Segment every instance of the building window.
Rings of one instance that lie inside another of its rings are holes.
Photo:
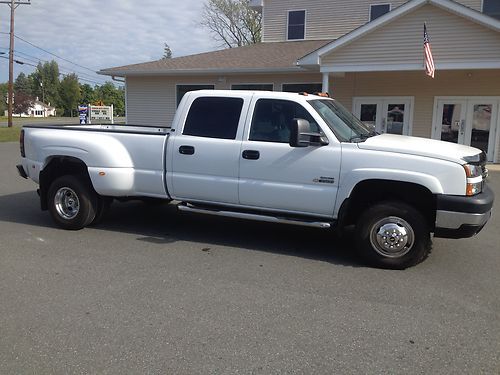
[[[232,90],[241,90],[260,91],[273,91],[273,84],[233,84],[231,87]]]
[[[244,102],[242,98],[208,97],[199,97],[193,101],[187,117],[183,132],[184,135],[188,135],[202,137],[229,139],[235,139],[237,131],[242,108]]]
[[[321,92],[322,90],[322,84],[320,83],[292,83],[294,84],[288,83],[290,84],[283,84],[282,87],[282,91],[285,92],[293,92],[297,93],[302,92],[312,93]]]
[[[370,21],[372,21],[382,16],[387,13],[391,11],[391,5],[389,4],[378,4],[374,5],[370,5]]]
[[[306,14],[305,10],[301,10],[297,11],[288,11],[288,21],[287,40],[301,40],[305,39],[305,24]]]
[[[213,90],[215,88],[214,85],[200,85],[194,84],[192,85],[177,85],[176,95],[177,101],[177,106],[178,106],[183,97],[187,92],[192,91],[206,89],[211,89]]]
[[[498,0],[483,0],[483,13],[497,19],[500,19],[500,1]]]

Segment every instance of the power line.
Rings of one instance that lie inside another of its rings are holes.
[[[31,66],[36,68],[38,66],[31,63],[24,61],[18,60],[14,60],[14,62],[20,65],[26,65]],[[79,80],[80,80],[96,84],[97,85],[103,85],[103,83],[102,82],[98,82],[93,80],[80,77],[77,75]],[[75,74],[77,73],[71,72],[61,72],[60,71],[59,76],[63,76],[68,75],[73,73]],[[8,60],[9,58],[4,56],[0,56],[0,58],[3,58]]]
[[[14,35],[14,37],[30,45],[47,53],[71,64],[90,71],[94,73],[95,73],[95,69],[92,69],[76,63],[72,61],[57,55],[43,48],[38,46],[31,42],[17,35]]]
[[[97,78],[90,75],[81,71],[73,70],[67,67],[58,64],[59,69],[63,74],[71,74],[73,73],[77,75],[80,80],[82,80],[97,84],[98,85],[102,85],[106,83],[106,81],[97,81]],[[43,62],[49,63],[49,61],[40,58],[20,51],[14,51],[14,57],[17,53],[17,57],[21,58],[30,62],[37,64]],[[19,60],[15,61],[21,65],[25,64],[30,66],[39,67]],[[0,49],[7,49],[4,47],[0,47]],[[19,54],[26,55],[24,56],[19,56]],[[94,74],[97,76],[97,73]]]

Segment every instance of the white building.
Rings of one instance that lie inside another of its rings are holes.
[[[56,108],[51,106],[50,107],[50,102],[47,104],[40,102],[38,96],[35,101],[33,101],[31,107],[24,113],[19,114],[14,112],[13,116],[20,117],[43,117],[56,116]],[[9,115],[7,109],[5,112],[5,116]]]

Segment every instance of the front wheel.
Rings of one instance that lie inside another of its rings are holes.
[[[93,190],[85,176],[66,175],[58,178],[53,181],[48,191],[48,204],[49,210],[53,219],[58,225],[64,229],[75,230],[81,229],[91,223],[96,216],[98,201],[97,195]]]
[[[425,218],[418,210],[403,202],[390,201],[375,204],[361,214],[356,225],[357,247],[363,257],[372,264],[381,268],[402,269],[418,264],[427,257],[431,249],[430,230]]]

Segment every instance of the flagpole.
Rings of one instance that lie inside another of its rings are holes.
[[[425,54],[426,53],[422,54],[422,65],[424,72],[425,70]],[[426,23],[424,20],[424,36],[425,38],[426,27]]]

